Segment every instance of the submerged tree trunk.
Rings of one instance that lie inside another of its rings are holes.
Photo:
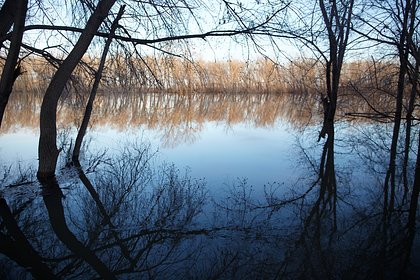
[[[418,62],[414,65],[414,70],[412,80],[412,85],[409,102],[407,110],[406,119],[406,126],[404,159],[402,170],[403,174],[404,192],[404,197],[406,197],[409,188],[408,185],[408,164],[410,148],[411,132],[413,118],[413,114],[415,102],[417,94],[419,74],[419,66]]]
[[[408,66],[409,48],[408,44],[409,36],[409,25],[415,23],[410,20],[411,5],[414,4],[407,0],[405,7],[401,7],[401,13],[402,20],[397,24],[401,24],[400,29],[399,40],[397,44],[399,60],[400,63],[399,68],[396,100],[393,132],[390,152],[389,163],[384,183],[384,216],[389,215],[393,211],[395,202],[396,182],[396,165],[397,149],[399,137],[401,123],[405,83],[405,79],[407,74]]]
[[[1,126],[6,106],[8,102],[15,80],[21,73],[20,65],[18,67],[18,60],[23,34],[26,16],[28,1],[26,0],[17,0],[12,5],[9,0],[5,2],[1,10],[0,14],[2,17],[0,20],[0,37],[7,32],[10,27],[10,19],[13,18],[13,28],[10,46],[5,64],[1,75],[0,86],[0,129]],[[12,11],[9,9],[15,9]]]
[[[324,0],[319,0],[319,6],[321,10],[325,27],[328,33],[329,49],[329,57],[326,64],[326,82],[327,96],[323,97],[324,115],[324,120],[322,129],[318,140],[328,135],[324,146],[323,153],[321,158],[320,171],[321,188],[326,188],[332,195],[336,190],[336,181],[334,153],[334,139],[335,135],[334,128],[335,115],[336,111],[341,71],[348,42],[349,35],[352,16],[352,10],[354,1],[350,0],[347,6],[339,13],[338,5],[337,1],[329,1],[329,3],[324,3]]]
[[[117,16],[112,24],[110,32],[105,44],[98,69],[96,73],[94,82],[86,107],[83,119],[79,130],[76,139],[72,157],[72,160],[74,163],[79,162],[79,158],[82,142],[88,126],[93,108],[93,105],[99,85],[102,75],[103,70],[105,65],[106,58],[114,35],[116,30],[118,26],[118,22],[121,18],[124,11],[125,6],[121,6],[119,12]]]
[[[39,160],[39,166],[37,175],[39,179],[54,177],[59,151],[57,148],[56,139],[57,134],[56,121],[57,104],[60,97],[71,74],[79,62],[89,46],[96,32],[103,21],[108,14],[116,0],[101,0],[88,21],[85,28],[79,38],[73,49],[57,71],[48,87],[41,106],[40,123],[40,135],[38,152]]]
[[[393,211],[395,201],[396,175],[396,166],[397,148],[401,123],[404,87],[404,83],[406,70],[406,62],[401,59],[400,70],[398,82],[398,87],[397,92],[395,112],[394,121],[394,125],[392,139],[390,150],[389,164],[384,183],[384,215],[386,216]]]

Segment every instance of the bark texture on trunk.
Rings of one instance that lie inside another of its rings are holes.
[[[39,179],[54,177],[59,151],[57,148],[56,139],[57,135],[56,120],[57,105],[60,97],[71,74],[84,55],[100,25],[108,14],[116,0],[102,0],[90,17],[83,31],[73,49],[57,71],[52,79],[46,92],[41,106],[40,123],[40,135],[38,152],[39,160],[38,172],[37,175]]]

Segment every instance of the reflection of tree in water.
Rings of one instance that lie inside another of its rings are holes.
[[[96,272],[102,278],[109,279],[128,274],[163,275],[166,266],[181,264],[185,260],[199,252],[194,241],[188,242],[188,236],[197,236],[206,232],[192,228],[201,209],[205,195],[202,182],[182,175],[172,166],[166,166],[152,171],[149,161],[151,157],[147,148],[138,148],[134,147],[123,151],[119,157],[107,160],[95,173],[85,174],[81,166],[69,171],[70,183],[60,183],[54,179],[42,182],[43,188],[42,196],[46,209],[46,213],[39,197],[27,203],[23,209],[13,215],[3,209],[8,209],[6,200],[2,199],[2,234],[7,238],[1,247],[1,252],[24,267],[35,267],[30,270],[34,276],[45,266],[60,278],[72,275],[93,276]],[[22,252],[30,252],[34,257],[30,266],[26,260],[16,259],[8,248],[19,241],[26,246]],[[20,229],[25,228],[26,237],[18,237],[19,227],[15,225],[14,230],[10,230],[10,217],[19,223]],[[20,202],[12,197],[8,200],[9,205],[19,208]],[[31,241],[41,246],[32,250],[27,240],[28,236],[32,237]],[[31,216],[29,211],[43,212],[39,215]],[[80,181],[72,179],[78,173]],[[23,218],[20,212],[26,212]],[[38,266],[31,265],[38,262]]]
[[[190,142],[194,140],[205,122],[222,122],[231,125],[241,123],[246,123],[256,127],[265,127],[272,126],[279,120],[287,122],[294,127],[301,128],[318,123],[321,118],[322,108],[313,105],[319,103],[315,95],[299,93],[287,94],[240,94],[236,93],[202,94],[188,94],[184,95],[156,93],[144,94],[131,92],[125,94],[115,93],[106,93],[98,94],[91,122],[93,127],[106,126],[121,130],[143,126],[160,131],[165,142],[169,145],[174,145],[183,141]],[[3,123],[3,131],[7,132],[19,127],[38,128],[38,112],[42,99],[42,95],[29,92],[17,92],[11,96]],[[59,110],[59,122],[66,127],[78,126],[81,121],[80,116],[86,103],[70,95],[62,103]],[[362,111],[369,111],[363,99],[358,99],[349,95],[342,103],[349,104],[349,108],[345,108],[338,113],[343,116],[349,109],[353,112],[355,107]]]
[[[402,209],[394,213],[392,219],[383,220],[380,193],[371,199],[340,189],[335,193],[328,193],[318,186],[296,192],[289,198],[268,195],[266,204],[252,200],[253,195],[244,184],[225,207],[233,216],[230,221],[235,221],[244,232],[240,239],[234,235],[231,256],[236,265],[226,270],[237,278],[241,278],[245,275],[250,276],[248,279],[264,278],[269,279],[418,279],[419,275],[418,250],[419,246],[418,235],[413,228],[416,219],[406,213],[412,211],[412,205],[406,203]],[[243,217],[247,217],[246,228],[237,221],[243,221]]]
[[[247,181],[241,181],[232,187],[230,194],[213,205],[209,205],[203,181],[193,179],[171,166],[154,167],[152,154],[146,146],[133,145],[123,148],[119,154],[112,158],[102,155],[86,167],[80,166],[64,169],[58,180],[43,183],[42,195],[9,195],[23,187],[28,191],[28,186],[5,187],[5,194],[0,203],[1,218],[0,230],[1,238],[0,250],[8,259],[3,259],[4,274],[16,275],[25,271],[15,266],[25,267],[34,276],[53,274],[58,278],[87,277],[115,278],[132,277],[167,279],[199,278],[204,279],[345,279],[399,278],[415,279],[417,268],[412,260],[419,245],[414,222],[407,213],[412,210],[409,201],[395,212],[392,219],[382,220],[379,188],[370,188],[365,193],[371,193],[371,198],[359,192],[356,185],[354,191],[338,187],[334,193],[316,183],[300,181],[287,195],[283,185],[271,184],[266,186],[266,199],[258,201]]]

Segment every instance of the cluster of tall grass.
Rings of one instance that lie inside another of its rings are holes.
[[[223,61],[187,60],[175,57],[145,57],[141,60],[119,55],[110,57],[104,70],[101,88],[105,91],[110,90],[114,92],[127,92],[131,91],[142,92],[197,93],[318,93],[325,92],[325,67],[318,61],[311,59],[302,59],[281,64],[268,59],[260,59],[253,61],[245,61],[233,60]],[[341,87],[352,90],[356,87],[366,89],[392,88],[397,83],[397,66],[392,61],[378,62],[359,60],[346,63],[343,68]],[[25,73],[17,81],[14,87],[15,91],[27,91],[43,93],[56,70],[52,65],[40,58],[29,57],[21,63]],[[85,57],[84,60],[74,72],[68,87],[84,92],[89,91],[97,64],[97,59]]]
[[[299,127],[322,116],[321,96],[325,93],[324,68],[322,64],[310,59],[295,61],[281,65],[267,59],[261,59],[254,61],[227,61],[211,62],[202,60],[188,61],[173,57],[160,58],[146,57],[141,61],[119,56],[110,58],[107,62],[95,108],[95,122],[100,121],[105,114],[121,127],[120,118],[131,123],[144,122],[151,127],[159,126],[162,122],[178,127],[183,121],[200,123],[205,120],[224,120],[230,123],[236,120],[252,119],[257,126],[271,123],[279,117],[283,118]],[[352,113],[367,113],[370,118],[377,110],[384,113],[391,112],[395,102],[398,67],[391,62],[359,61],[347,62],[343,67],[342,76],[339,115],[343,116]],[[29,57],[21,62],[24,73],[17,79],[4,120],[4,128],[11,129],[16,122],[27,127],[38,127],[38,118],[33,118],[39,111],[44,93],[56,70],[51,64],[40,58]],[[67,88],[68,93],[61,98],[65,106],[60,106],[59,115],[69,124],[79,123],[79,114],[85,106],[93,79],[96,59],[84,57],[84,61],[74,72]],[[166,113],[162,120],[162,111]]]

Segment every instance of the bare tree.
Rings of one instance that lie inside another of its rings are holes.
[[[320,138],[328,135],[323,151],[320,168],[321,187],[329,187],[331,192],[336,186],[336,180],[334,166],[334,121],[337,104],[337,100],[339,89],[340,78],[345,54],[348,44],[350,29],[352,21],[354,0],[350,0],[345,2],[335,1],[319,1],[319,5],[328,35],[329,49],[329,58],[326,58],[326,86],[327,92],[326,97],[323,97],[324,119],[323,126],[320,133]]]
[[[28,0],[19,0],[17,1],[7,0],[3,5],[0,11],[0,50],[3,46],[4,38],[12,25],[13,25],[13,30],[11,35],[9,51],[1,76],[0,83],[0,129],[5,109],[15,81],[21,73],[21,68],[18,64],[18,61],[24,28],[28,3]]]
[[[93,109],[93,105],[99,85],[102,75],[103,70],[105,65],[106,59],[113,37],[118,26],[118,22],[121,18],[124,12],[125,6],[121,6],[119,11],[113,23],[112,24],[109,36],[106,41],[99,65],[95,75],[94,83],[91,90],[85,112],[83,118],[82,123],[77,135],[74,148],[73,150],[73,154],[72,158],[73,162],[78,162],[79,158],[80,150],[84,136],[86,132]]]
[[[57,159],[59,154],[56,143],[57,128],[56,127],[56,113],[58,101],[72,72],[80,61],[95,35],[108,37],[108,33],[98,33],[98,29],[102,22],[106,17],[108,13],[115,1],[102,0],[94,10],[87,23],[85,29],[51,26],[51,30],[65,30],[81,32],[79,39],[67,57],[59,67],[50,84],[46,92],[41,109],[40,126],[41,131],[38,150],[39,160],[38,176],[41,180],[49,177],[54,176],[55,172]],[[265,19],[257,24],[239,29],[215,31],[210,31],[202,33],[181,35],[171,34],[174,30],[173,26],[169,23],[165,15],[173,17],[174,23],[181,24],[181,30],[185,30],[186,28],[180,20],[180,9],[190,7],[181,4],[181,7],[171,2],[161,5],[151,3],[151,8],[158,12],[157,17],[163,27],[164,31],[169,32],[170,36],[151,39],[140,39],[134,38],[129,35],[125,36],[112,36],[117,40],[134,44],[135,48],[139,45],[151,46],[153,44],[197,38],[204,38],[214,36],[232,36],[240,34],[251,34],[260,29],[282,10],[280,9],[276,11]],[[150,7],[141,3],[134,2],[132,8],[141,8]],[[48,29],[47,26],[38,26],[34,28]],[[160,31],[152,26],[152,33]],[[146,17],[152,17],[147,9],[146,12]],[[133,14],[132,17],[136,19],[141,15]],[[122,28],[128,35],[129,33],[126,28]],[[153,48],[162,49],[153,45]]]
[[[419,22],[418,13],[419,8],[416,0],[396,1],[367,1],[368,8],[360,19],[364,24],[364,28],[353,30],[365,38],[380,45],[382,49],[388,48],[389,52],[386,54],[394,55],[399,62],[397,84],[395,90],[395,107],[393,115],[393,130],[386,176],[384,180],[384,215],[386,216],[393,211],[396,199],[397,177],[397,166],[396,162],[398,151],[398,145],[403,117],[405,93],[407,88],[406,80],[409,74],[409,69],[412,69],[411,74],[412,88],[407,111],[407,125],[403,169],[403,175],[405,188],[407,191],[407,166],[410,146],[412,114],[413,103],[417,96],[418,70],[416,64],[418,64],[418,55],[415,54],[417,48],[418,38],[418,26]]]
[[[270,26],[270,33],[274,38],[277,37],[287,38],[299,44],[312,53],[324,66],[324,83],[319,88],[321,96],[324,115],[322,127],[319,136],[318,141],[326,137],[321,157],[319,169],[319,177],[321,189],[327,189],[331,192],[335,192],[336,182],[334,155],[334,135],[335,131],[334,126],[338,98],[340,90],[340,80],[346,52],[349,49],[351,28],[353,23],[354,5],[354,0],[338,1],[333,0],[329,1],[320,0],[315,3],[309,4],[298,2],[290,10],[294,12],[294,16],[290,18],[289,22],[279,22],[277,26]]]
[[[58,156],[59,152],[57,148],[56,139],[57,132],[56,123],[56,114],[58,101],[72,72],[78,64],[89,46],[99,27],[115,2],[115,0],[104,0],[100,1],[86,24],[86,28],[83,31],[73,49],[61,65],[54,76],[45,94],[41,108],[40,123],[40,134],[38,154],[39,158],[38,178],[41,180],[54,176]]]

